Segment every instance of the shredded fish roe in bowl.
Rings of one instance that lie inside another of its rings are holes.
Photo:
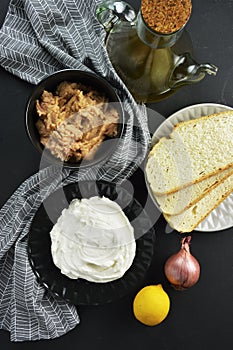
[[[118,96],[110,84],[104,79],[92,73],[73,69],[55,72],[43,80],[37,85],[32,94],[27,105],[26,112],[26,127],[29,138],[35,147],[52,163],[60,163],[69,168],[78,168],[81,166],[89,167],[109,157],[116,148],[116,144],[119,140],[121,136],[124,117],[122,105]]]

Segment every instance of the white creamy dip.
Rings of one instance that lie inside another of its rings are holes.
[[[119,205],[115,202],[105,197],[99,197],[95,196],[88,199],[74,199],[70,204],[68,208],[63,210],[61,215],[52,229],[50,233],[52,244],[51,250],[54,263],[61,271],[65,275],[72,279],[82,278],[94,282],[107,282],[115,280],[123,276],[131,265],[135,256],[136,249],[136,245],[134,237],[134,230],[128,219]]]

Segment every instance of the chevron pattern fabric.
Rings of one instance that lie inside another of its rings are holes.
[[[6,70],[31,83],[35,84],[48,75],[60,69],[73,68],[91,71],[105,78],[114,86],[123,102],[128,116],[121,141],[111,157],[104,163],[87,170],[76,172],[54,166],[43,169],[25,181],[15,192],[0,211],[0,328],[10,331],[11,341],[18,341],[46,339],[58,337],[72,329],[79,323],[79,318],[76,308],[62,300],[47,293],[38,283],[30,267],[27,254],[27,235],[33,218],[38,208],[46,197],[55,190],[70,183],[85,180],[103,180],[119,183],[132,174],[143,160],[147,152],[150,139],[147,123],[146,110],[145,106],[138,106],[114,70],[109,60],[104,44],[105,31],[99,24],[95,16],[96,0],[11,0],[3,27],[0,31],[0,63]]]

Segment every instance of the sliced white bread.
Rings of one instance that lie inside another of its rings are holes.
[[[209,213],[217,207],[227,196],[233,192],[233,175],[228,177],[217,186],[210,191],[199,201],[197,203],[180,214],[176,215],[170,215],[164,214],[165,219],[166,219],[170,226],[179,232],[184,233],[193,231],[197,227],[199,223],[207,217]]]
[[[179,123],[174,128],[169,138],[163,137],[152,149],[149,155],[145,170],[148,181],[153,192],[157,195],[162,195],[172,193],[185,187],[196,183],[216,174],[221,171],[226,170],[233,166],[233,110],[219,113]]]
[[[211,190],[217,186],[221,182],[229,176],[233,174],[233,166],[231,168],[220,172],[215,175],[209,177],[192,185],[188,186],[170,194],[158,196],[159,195],[153,194],[160,208],[160,210],[166,214],[175,215],[179,214],[193,205],[197,202]]]

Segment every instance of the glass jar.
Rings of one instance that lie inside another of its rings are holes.
[[[192,57],[190,52],[181,53],[177,53],[177,45],[179,40],[179,51],[182,51],[181,39],[185,25],[177,31],[170,33],[158,33],[147,24],[143,18],[141,8],[137,15],[134,10],[127,2],[108,0],[101,3],[97,8],[97,17],[106,30],[106,45],[109,57],[116,71],[133,95],[137,102],[154,102],[169,96],[182,86],[198,82],[204,78],[206,74],[216,75],[217,69],[214,65],[206,63],[202,64],[197,63]]]

